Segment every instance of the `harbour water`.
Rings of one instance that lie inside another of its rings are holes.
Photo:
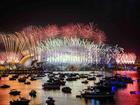
[[[114,102],[101,102],[97,100],[91,99],[92,100],[87,100],[80,98],[76,98],[76,94],[77,96],[83,88],[84,90],[87,86],[91,86],[94,85],[94,81],[91,81],[87,84],[82,84],[81,81],[85,80],[83,79],[79,79],[76,81],[66,82],[66,86],[68,86],[72,88],[72,92],[73,93],[69,94],[62,93],[61,89],[59,90],[54,91],[50,90],[46,90],[46,91],[42,89],[42,84],[45,83],[48,78],[47,77],[47,76],[42,78],[35,81],[32,81],[30,85],[26,85],[22,83],[20,83],[16,80],[17,81],[9,81],[9,78],[7,77],[2,77],[0,81],[0,84],[7,84],[11,86],[10,88],[4,89],[0,89],[0,105],[9,105],[9,101],[12,100],[16,99],[20,96],[13,96],[9,95],[9,91],[12,89],[16,89],[20,91],[21,91],[20,97],[25,97],[31,100],[30,105],[47,105],[45,102],[48,96],[52,96],[54,98],[55,102],[56,105],[140,105],[140,94],[130,94],[130,91],[135,91],[139,92],[140,90],[140,84],[136,81],[140,74],[135,71],[117,71],[117,73],[130,76],[134,80],[133,84],[128,84],[126,89],[119,89],[115,94],[114,98]],[[29,95],[29,92],[33,89],[37,91],[37,97],[33,98],[32,99]],[[95,82],[99,81],[99,78],[95,81]],[[86,73],[91,73],[89,72],[83,72]]]

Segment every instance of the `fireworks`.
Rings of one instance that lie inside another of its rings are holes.
[[[41,60],[41,61],[55,64],[56,63],[62,63],[79,64],[108,64],[113,57],[115,55],[122,52],[118,49],[113,50],[115,49],[114,48],[106,45],[104,44],[96,44],[92,41],[93,42],[86,40],[88,39],[72,38],[67,38],[66,37],[59,39],[60,38],[50,39],[46,40],[39,44],[38,49],[39,52],[40,50]],[[114,52],[114,51],[118,51],[119,52]]]
[[[50,25],[44,27],[40,27],[30,26],[25,28],[21,31],[20,32],[16,32],[13,34],[2,34],[0,35],[0,39],[4,44],[5,48],[5,52],[0,54],[0,63],[2,64],[5,62],[9,63],[11,62],[15,63],[19,63],[21,59],[21,58],[25,57],[26,59],[27,55],[29,59],[31,56],[33,60],[36,60],[51,63],[60,63],[81,64],[108,64],[113,58],[119,64],[125,63],[127,64],[134,63],[136,59],[136,55],[134,54],[124,54],[124,49],[120,47],[116,46],[110,46],[105,44],[106,38],[105,33],[94,26],[96,25],[90,24],[86,25],[82,24],[69,24],[64,26]]]
[[[59,35],[59,31],[60,32],[58,27],[55,25],[48,25],[48,26],[44,28],[44,33],[47,37],[51,38],[56,36]]]
[[[32,56],[34,54],[36,58],[35,50],[37,49],[35,49],[38,42],[39,41],[35,39],[37,39],[34,34],[31,34],[29,30],[25,30],[27,31],[17,32],[14,34],[2,34],[1,36],[1,40],[3,41],[5,48],[5,52],[2,54],[0,55],[5,57],[5,59],[4,61],[2,57],[1,60],[2,58],[2,63],[5,62],[10,63],[8,62],[18,63],[21,59],[23,52],[25,52],[25,51]]]
[[[4,64],[6,61],[6,63],[10,63],[14,64],[19,62],[23,56],[21,54],[17,53],[10,52],[6,53],[5,52],[1,52],[0,55],[0,64]]]
[[[136,60],[136,55],[133,53],[124,53],[122,54],[118,54],[116,58],[117,65],[118,64],[134,64]]]
[[[26,28],[25,27],[22,31],[22,33],[26,33],[28,35],[33,34],[37,39],[38,40],[45,40],[49,38],[66,37],[73,37],[84,38],[89,39],[97,43],[104,43],[106,41],[106,37],[104,33],[104,32],[101,31],[91,24],[87,25],[81,24],[70,24],[63,26],[59,27],[56,25],[49,25],[45,27],[36,27],[30,26]]]

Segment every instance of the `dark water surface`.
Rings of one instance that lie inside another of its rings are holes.
[[[30,105],[46,105],[45,101],[48,96],[52,96],[55,100],[55,104],[58,105],[140,105],[140,94],[135,95],[131,95],[130,92],[131,91],[140,91],[140,84],[135,80],[140,76],[138,75],[140,74],[135,71],[117,71],[117,73],[122,73],[120,74],[131,76],[134,81],[135,79],[134,83],[132,84],[128,84],[127,88],[125,89],[121,89],[117,91],[114,97],[114,102],[101,102],[93,99],[91,100],[85,100],[80,98],[76,98],[76,95],[79,94],[79,91],[86,88],[87,86],[95,84],[94,83],[94,81],[90,81],[87,85],[80,83],[85,79],[80,79],[76,81],[70,82],[66,82],[66,86],[68,86],[72,88],[72,94],[65,94],[60,91],[62,90],[52,91],[44,91],[42,88],[42,84],[47,81],[47,76],[41,79],[34,81],[31,82],[31,85],[26,85],[22,83],[20,83],[16,80],[17,81],[9,81],[9,79],[8,77],[4,77],[0,80],[0,84],[7,84],[11,86],[10,88],[6,89],[0,89],[0,105],[9,105],[9,101],[15,99],[17,99],[19,96],[13,96],[9,95],[9,91],[12,89],[16,89],[21,91],[21,95],[20,96],[23,96],[31,100]],[[37,96],[36,98],[32,98],[29,96],[29,92],[33,89],[35,89],[37,92]],[[95,81],[99,81],[99,77],[98,79]],[[86,73],[90,73],[88,72],[83,72]]]

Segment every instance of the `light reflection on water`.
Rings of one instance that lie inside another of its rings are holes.
[[[9,101],[13,99],[17,99],[19,96],[11,96],[8,94],[11,89],[17,89],[21,91],[21,95],[20,96],[23,96],[27,98],[32,100],[30,103],[30,105],[46,105],[45,102],[45,101],[48,96],[52,96],[55,100],[56,105],[139,105],[140,101],[140,95],[132,95],[129,93],[131,90],[138,91],[140,90],[140,87],[136,81],[132,84],[129,84],[126,89],[124,89],[118,90],[118,91],[115,95],[115,103],[111,103],[109,102],[103,103],[97,100],[91,99],[93,100],[86,100],[78,98],[76,98],[76,95],[80,93],[80,90],[85,89],[87,86],[92,85],[95,83],[92,81],[88,82],[90,83],[86,85],[81,83],[82,80],[85,80],[83,79],[82,79],[72,82],[66,82],[66,86],[68,86],[72,88],[72,94],[65,94],[60,91],[62,90],[52,91],[45,91],[42,89],[42,85],[47,79],[47,77],[45,77],[42,79],[34,81],[31,82],[31,85],[24,85],[23,83],[19,83],[16,79],[16,81],[9,81],[9,78],[5,77],[0,80],[0,84],[9,84],[11,87],[7,89],[0,89],[0,105],[9,105]],[[133,71],[129,72],[124,72],[120,71],[122,72],[116,72],[118,73],[125,74],[130,76],[134,79],[132,80],[136,80],[139,75],[139,74]],[[29,92],[33,89],[35,89],[37,92],[37,96],[36,98],[32,98],[29,96]],[[98,78],[95,82],[99,81],[99,79]]]

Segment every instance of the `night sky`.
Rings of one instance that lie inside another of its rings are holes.
[[[140,0],[92,0],[92,2],[87,0],[64,0],[66,1],[58,0],[49,0],[51,1],[43,0],[37,0],[39,1],[31,0],[4,0],[5,2],[0,1],[0,31],[3,32],[10,33],[21,30],[24,27],[31,25],[44,26],[48,24],[53,24],[64,25],[70,23],[86,23],[84,24],[91,22],[96,23],[98,27],[106,33],[107,39],[107,43],[115,45],[116,44],[117,44],[122,47],[126,49],[124,50],[130,52],[134,52],[138,55],[140,55],[140,27],[139,29],[140,21]]]

